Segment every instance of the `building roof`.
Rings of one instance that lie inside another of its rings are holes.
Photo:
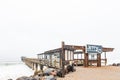
[[[64,45],[64,49],[67,50],[72,50],[70,51],[79,50],[85,50],[85,46],[81,46],[73,45]],[[49,50],[44,52],[44,53],[37,54],[37,55],[48,54],[59,52],[63,51],[62,50],[62,48],[57,48],[55,49]],[[109,48],[103,47],[102,50],[104,52],[111,52],[115,49],[113,48]]]
[[[105,52],[111,52],[115,49],[113,48],[104,48],[103,46],[102,51]]]

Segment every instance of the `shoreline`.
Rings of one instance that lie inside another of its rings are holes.
[[[97,66],[87,67],[86,68],[82,66],[74,66],[76,70],[75,72],[71,72],[67,74],[66,74],[64,78],[57,77],[57,80],[120,80],[120,76],[119,78],[120,74],[120,66],[113,66],[107,65],[109,66],[95,67]],[[16,72],[17,71],[20,70],[16,68],[19,68],[20,68],[20,67],[25,69],[25,71],[30,71],[29,70],[33,72],[33,71],[26,66],[27,65],[21,64],[23,65],[19,64],[22,66],[18,66],[16,67],[16,65],[13,67],[10,67],[11,70],[12,69],[14,68]],[[6,74],[10,76],[8,76],[9,78],[7,79],[11,79],[10,78],[14,80],[15,79],[11,77],[16,77],[14,76],[16,75],[12,76],[9,75],[14,74],[12,70],[8,71],[11,72]],[[26,72],[24,73],[24,71],[22,71],[24,69],[21,69],[21,71],[20,72],[25,74],[27,75],[25,76],[30,76],[33,74],[28,73],[28,75],[27,74]],[[22,76],[18,73],[16,80],[18,77],[20,77]],[[0,78],[4,77],[3,73],[2,75],[1,73],[2,77]],[[7,68],[3,68],[5,69],[9,69],[9,68],[5,67]]]
[[[120,66],[106,66],[98,67],[94,66],[90,67],[86,67],[86,68],[82,66],[75,66],[76,71],[75,72],[71,72],[65,75],[65,77],[60,78],[62,77],[57,77],[57,80],[120,80]]]

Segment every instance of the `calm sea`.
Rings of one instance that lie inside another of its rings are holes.
[[[24,76],[29,76],[33,74],[33,70],[28,67],[22,62],[0,62],[0,80],[6,80],[11,79],[15,80],[19,77]]]

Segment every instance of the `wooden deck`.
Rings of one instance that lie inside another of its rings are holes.
[[[38,56],[42,56],[43,57],[39,57],[42,59],[37,58],[39,59],[35,58],[27,58],[23,57],[22,60],[24,63],[25,61],[25,64],[31,68],[36,71],[41,70],[41,66],[46,65],[47,62],[49,67],[49,64],[51,67],[55,67],[56,67],[55,63],[54,66],[53,65],[51,66],[49,63],[53,63],[57,61],[57,58],[59,58],[58,65],[59,63],[59,68],[62,68],[60,69],[64,70],[66,64],[66,62],[67,60],[69,64],[76,59],[74,59],[74,53],[79,54],[81,54],[81,60],[79,61],[82,61],[84,67],[89,67],[89,63],[96,63],[97,65],[97,67],[101,67],[101,61],[105,62],[105,66],[107,62],[106,53],[107,52],[111,52],[115,49],[113,48],[107,48],[103,47],[101,48],[105,55],[104,54],[105,58],[106,59],[101,59],[101,55],[100,53],[96,53],[97,59],[95,60],[89,60],[89,54],[90,53],[86,52],[86,46],[82,46],[70,45],[65,45],[65,44],[63,41],[62,44],[60,48],[55,49],[47,51],[43,52],[45,53],[39,54],[38,55]],[[79,50],[83,52],[74,52],[76,51]],[[82,60],[82,53],[83,55],[84,58]],[[63,70],[63,73],[64,75],[64,71]],[[56,53],[56,57],[55,55]],[[60,55],[57,55],[58,54]]]
[[[27,66],[36,71],[39,70],[37,69],[41,67],[40,64],[41,66],[41,61],[40,60],[36,58],[37,59],[33,58],[25,58],[21,60],[27,65]]]

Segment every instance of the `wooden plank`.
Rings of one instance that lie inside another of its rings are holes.
[[[105,52],[111,52],[115,49],[113,48],[104,48],[103,46],[102,51]]]
[[[74,48],[76,50],[85,50],[85,46],[81,46],[73,45],[64,45],[72,48]]]

